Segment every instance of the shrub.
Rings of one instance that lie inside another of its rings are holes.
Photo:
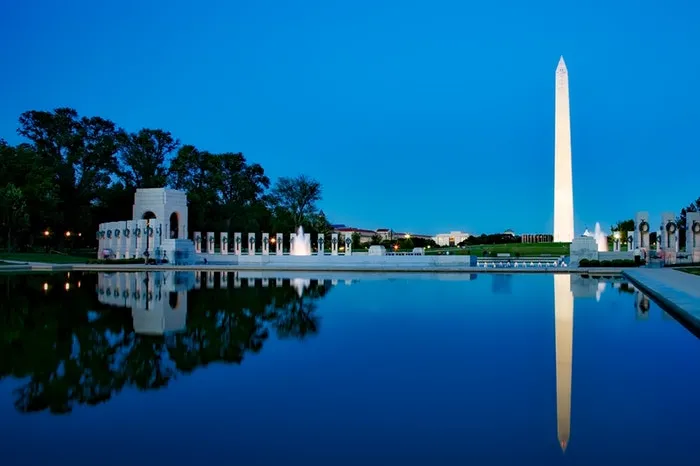
[[[592,267],[600,267],[601,265],[600,261],[598,260],[590,260],[589,262],[589,266]]]
[[[590,260],[584,258],[579,261],[579,266],[582,267],[586,267],[590,266]]]

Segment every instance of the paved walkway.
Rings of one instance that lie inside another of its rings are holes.
[[[653,269],[649,268],[637,268],[624,271],[623,275],[648,294],[659,301],[700,332],[700,276],[691,274],[668,268]]]

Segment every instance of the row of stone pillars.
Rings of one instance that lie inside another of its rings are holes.
[[[216,232],[209,232],[204,235],[200,232],[194,232],[195,253],[207,252],[211,254],[215,253],[217,243],[220,253],[226,255],[231,251],[234,255],[243,255],[245,249],[246,255],[256,255],[256,233],[248,233],[246,241],[243,240],[243,233],[234,233],[233,242],[229,244],[229,236],[227,232],[218,233],[218,242]],[[272,239],[269,233],[262,233],[262,255],[284,255],[284,233],[277,233]],[[332,233],[330,243],[330,255],[338,255],[341,250],[346,255],[352,255],[352,239],[348,236],[341,239],[337,233]],[[318,251],[317,256],[325,255],[325,242],[323,234],[318,236],[317,243]],[[289,237],[290,249],[288,253],[294,255],[294,245],[297,239],[297,233],[291,233]],[[304,241],[307,250],[311,251],[311,235],[307,232],[304,236]]]

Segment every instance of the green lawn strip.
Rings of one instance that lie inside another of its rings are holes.
[[[43,263],[68,264],[71,263],[87,263],[88,257],[59,254],[41,253],[0,253],[0,261],[36,262]]]
[[[509,243],[505,244],[498,244],[465,246],[464,248],[443,248],[430,250],[426,250],[426,254],[443,254],[448,251],[450,254],[483,256],[485,250],[491,253],[509,253],[512,255],[518,254],[521,256],[533,256],[550,255],[556,257],[569,254],[569,244],[555,243]]]

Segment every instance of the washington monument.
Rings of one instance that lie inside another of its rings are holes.
[[[554,242],[572,243],[574,235],[574,228],[571,139],[568,76],[567,68],[562,55],[559,61],[556,71],[555,112],[555,147],[554,188],[554,226],[553,237]]]

